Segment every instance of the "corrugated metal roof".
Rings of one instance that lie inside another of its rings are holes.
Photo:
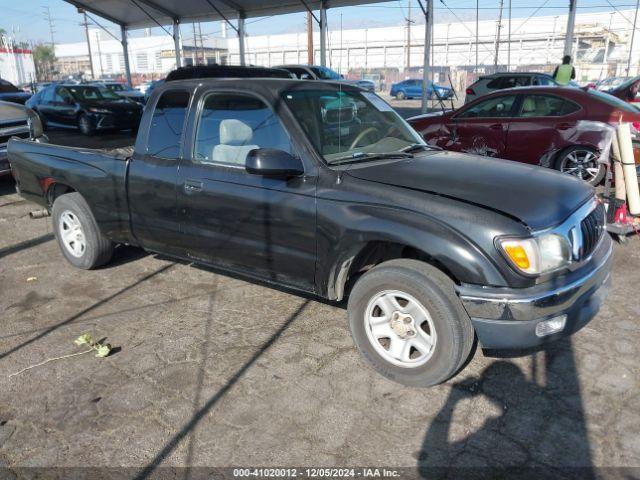
[[[198,21],[206,21],[223,20],[223,16],[230,20],[235,19],[241,14],[246,18],[301,12],[306,11],[305,4],[315,11],[321,7],[319,0],[237,0],[64,0],[79,8],[84,8],[88,12],[98,15],[113,22],[133,29],[157,26],[156,22],[165,25],[169,25],[176,19],[183,23]],[[376,3],[381,0],[332,0],[325,5],[330,8]]]

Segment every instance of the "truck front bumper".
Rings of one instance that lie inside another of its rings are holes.
[[[602,240],[590,260],[580,269],[581,275],[576,272],[569,274],[559,283],[552,280],[524,289],[486,288],[468,285],[458,286],[458,294],[471,320],[482,347],[492,349],[510,349],[531,347],[567,336],[577,331],[589,322],[598,312],[609,289],[611,281],[612,257],[613,245],[609,235],[605,233]],[[549,325],[563,325],[559,331],[549,330]],[[544,334],[549,331],[554,333]]]

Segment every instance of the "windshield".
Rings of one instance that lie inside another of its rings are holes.
[[[105,87],[89,86],[75,86],[71,87],[67,87],[76,100],[122,100],[122,97],[111,91]]]
[[[328,68],[324,67],[311,67],[311,69],[316,75],[319,79],[326,80],[339,80],[341,79],[340,75],[336,72]]]
[[[414,146],[428,148],[422,139],[389,105],[373,93],[348,89],[323,90],[305,90],[288,91],[283,94],[284,100],[318,151],[329,164],[343,163],[345,159],[354,159],[365,156],[399,154]]]

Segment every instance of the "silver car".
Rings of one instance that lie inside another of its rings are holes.
[[[0,101],[0,176],[8,175],[10,172],[10,166],[7,157],[7,143],[11,137],[26,138],[32,138],[41,141],[47,140],[43,133],[42,125],[38,116],[34,111],[20,104],[9,102]]]
[[[471,102],[477,98],[496,91],[509,88],[532,86],[556,86],[558,85],[551,75],[542,73],[532,72],[502,72],[481,77],[466,89],[465,104]]]

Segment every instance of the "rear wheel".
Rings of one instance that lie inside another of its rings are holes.
[[[81,133],[88,136],[92,135],[94,132],[94,128],[92,120],[84,113],[79,116],[78,122],[78,126]]]
[[[106,263],[111,259],[113,252],[113,243],[101,233],[93,216],[84,198],[77,191],[59,196],[53,204],[52,212],[53,226],[56,239],[65,258],[73,265],[82,269],[93,269]]]
[[[599,163],[599,157],[596,151],[588,147],[574,146],[562,152],[556,160],[555,168],[561,172],[572,175],[585,181],[594,186],[599,184],[602,180],[606,172],[605,164]]]
[[[399,100],[404,100],[406,97],[405,93],[402,91],[398,91],[396,95],[396,99]]]
[[[359,279],[349,297],[348,310],[351,333],[360,352],[376,371],[388,378],[404,385],[424,387],[444,382],[456,373],[468,358],[473,344],[474,334],[470,320],[455,292],[453,282],[439,270],[423,262],[406,259],[385,262],[373,268]]]

